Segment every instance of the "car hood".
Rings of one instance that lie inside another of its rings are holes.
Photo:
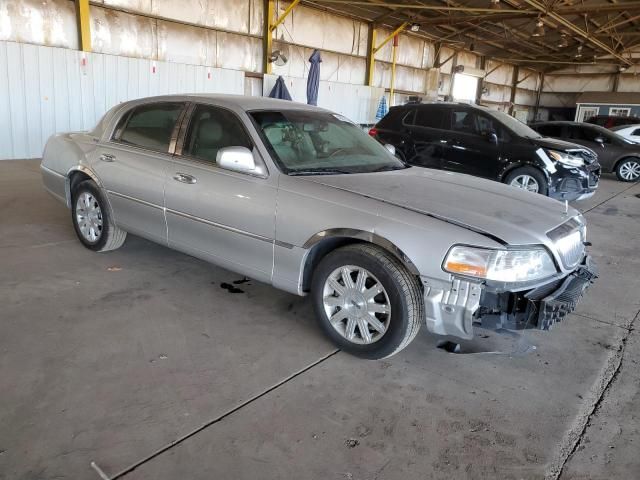
[[[531,139],[532,142],[539,146],[543,148],[559,150],[564,151],[575,149],[580,149],[582,150],[587,149],[585,146],[578,144],[554,138],[546,137]]]
[[[580,215],[578,211],[570,207],[565,214],[565,204],[544,196],[528,192],[496,182],[467,175],[416,167],[388,172],[361,174],[310,176],[298,178],[361,195],[427,215],[479,232],[511,245],[550,244],[546,233],[574,216]]]

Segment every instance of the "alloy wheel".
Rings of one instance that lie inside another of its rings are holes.
[[[391,317],[391,305],[387,292],[378,279],[370,272],[362,267],[347,265],[335,269],[326,279],[323,290],[323,302],[324,310],[331,325],[339,334],[350,342],[358,344],[370,344],[379,340],[387,331]]]
[[[628,181],[632,181],[637,180],[640,176],[640,163],[636,161],[628,161],[621,165],[619,170],[620,176],[624,179]]]
[[[84,190],[78,197],[76,201],[76,208],[75,212],[77,225],[83,238],[89,242],[94,243],[100,239],[103,229],[103,219],[100,205],[95,197],[90,193]]]
[[[533,177],[529,175],[523,174],[524,175],[519,175],[514,178],[510,183],[510,185],[515,187],[529,191],[535,193],[539,192],[539,185],[537,180]]]

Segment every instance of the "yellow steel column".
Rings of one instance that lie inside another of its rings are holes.
[[[264,0],[264,17],[263,40],[263,72],[269,75],[272,71],[272,66],[269,59],[272,49],[272,28],[271,28],[275,11],[275,0]]]
[[[280,25],[298,4],[301,0],[293,0],[280,17],[274,20],[275,8],[275,0],[265,0],[264,15],[264,45],[263,43],[264,50],[263,54],[264,60],[264,73],[270,74],[272,71],[272,66],[269,57],[271,55],[272,47],[272,35],[278,25]]]
[[[366,75],[365,84],[369,86],[373,85],[374,74],[375,58],[375,51],[376,33],[375,24],[370,24],[369,27],[367,47],[366,70]]]
[[[79,41],[81,51],[90,52],[91,50],[91,40],[90,23],[89,0],[75,0],[76,6],[76,13],[78,25]]]
[[[393,37],[392,52],[392,62],[391,75],[390,90],[390,94],[389,105],[390,107],[394,105],[394,88],[395,84],[396,62],[396,54],[398,43],[398,38],[397,34]]]

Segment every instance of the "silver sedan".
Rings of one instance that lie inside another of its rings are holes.
[[[549,328],[571,311],[595,274],[585,251],[586,222],[578,212],[557,201],[507,186],[469,176],[407,166],[343,116],[316,107],[262,98],[216,95],[184,95],[149,98],[123,103],[109,110],[92,131],[54,135],[46,145],[41,166],[45,188],[71,209],[71,218],[80,242],[93,251],[108,251],[122,246],[128,233],[138,235],[298,295],[310,294],[321,330],[342,349],[364,358],[383,358],[397,353],[412,341],[422,324],[436,334],[472,339],[474,324],[498,328]]]

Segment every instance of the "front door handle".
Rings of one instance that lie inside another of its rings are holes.
[[[116,159],[115,155],[106,153],[100,155],[99,159],[102,161],[108,162],[112,162]]]
[[[184,183],[189,184],[195,184],[197,181],[197,179],[191,175],[183,173],[177,172],[173,177],[174,180]]]

